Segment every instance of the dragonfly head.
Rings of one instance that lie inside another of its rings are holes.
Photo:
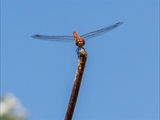
[[[78,37],[78,35],[74,30],[73,34],[74,38]]]

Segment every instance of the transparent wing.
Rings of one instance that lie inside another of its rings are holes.
[[[98,30],[91,32],[85,34],[80,37],[82,37],[86,40],[87,39],[89,39],[93,37],[101,35],[119,26],[122,24],[123,24],[123,22],[119,22],[117,23],[112,25]]]
[[[74,38],[73,36],[54,36],[40,35],[37,34],[35,35],[30,36],[37,39],[41,39],[51,41],[58,41],[69,42],[69,41],[73,42]]]

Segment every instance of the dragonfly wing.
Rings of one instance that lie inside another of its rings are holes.
[[[40,35],[37,34],[35,35],[30,36],[37,39],[41,39],[51,41],[58,41],[69,42],[69,41],[73,42],[74,38],[73,36],[54,36]]]
[[[98,36],[107,32],[117,27],[122,24],[123,24],[123,22],[119,22],[117,23],[112,25],[98,30],[91,32],[85,34],[80,37],[82,37],[86,40],[87,39],[89,39],[93,37]]]

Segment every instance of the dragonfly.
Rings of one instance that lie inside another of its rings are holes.
[[[52,41],[64,41],[62,42],[72,41],[70,42],[74,41],[75,45],[78,46],[77,51],[81,50],[79,49],[84,49],[83,47],[85,44],[85,40],[87,40],[93,37],[101,35],[111,30],[116,28],[122,24],[124,23],[122,22],[118,22],[114,24],[104,28],[97,30],[84,34],[80,36],[78,36],[77,32],[74,31],[73,34],[73,36],[57,36],[45,35],[41,35],[37,34],[30,36],[37,39],[40,39]]]

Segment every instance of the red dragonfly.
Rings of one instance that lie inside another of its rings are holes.
[[[105,33],[117,27],[122,24],[123,24],[123,22],[119,22],[117,23],[116,23],[110,26],[94,31],[87,33],[83,35],[79,36],[78,35],[74,30],[73,35],[74,36],[51,36],[43,35],[35,34],[37,35],[32,35],[33,38],[40,39],[48,40],[53,41],[66,41],[64,42],[69,41],[73,41],[73,39],[75,43],[78,48],[77,50],[80,50],[81,48],[85,49],[83,47],[85,44],[84,38],[86,40],[91,38]]]

